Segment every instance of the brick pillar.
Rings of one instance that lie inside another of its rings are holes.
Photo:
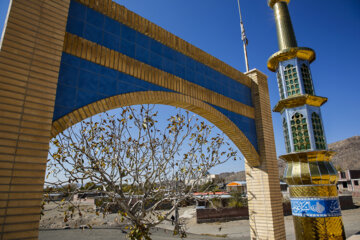
[[[273,130],[270,101],[266,75],[255,69],[245,74],[253,80],[252,87],[252,96],[255,109],[255,117],[260,159],[260,166],[252,166],[246,161],[245,165],[247,186],[248,198],[251,239],[285,239],[285,231],[283,211],[282,200],[280,189],[277,160],[276,153]]]
[[[37,239],[44,180],[56,90],[69,4],[69,0],[13,0],[0,54],[0,239]]]

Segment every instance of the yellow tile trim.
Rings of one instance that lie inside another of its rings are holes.
[[[327,98],[325,97],[315,96],[307,94],[299,96],[293,97],[292,97],[285,99],[279,101],[276,105],[273,110],[275,112],[281,112],[286,108],[292,108],[300,106],[307,104],[307,105],[319,107],[323,105],[323,104],[327,102]]]
[[[268,59],[267,66],[269,70],[274,72],[277,70],[279,63],[280,62],[295,58],[298,58],[309,61],[310,63],[314,61],[316,57],[315,51],[309,48],[301,47],[292,47],[294,48],[290,48],[284,49],[279,51],[274,54]]]
[[[294,198],[297,197],[337,197],[338,195],[336,185],[315,185],[305,186],[307,185],[298,186],[294,185],[296,186],[290,186],[289,188],[290,196]]]
[[[145,91],[143,92],[139,92],[123,94],[103,99],[76,110],[61,118],[53,122],[52,132],[51,133],[54,138],[55,136],[69,127],[87,118],[99,113],[109,110],[125,106],[144,104],[159,104],[170,105],[183,108],[193,112],[205,118],[211,122],[226,134],[234,143],[245,157],[248,163],[252,166],[259,166],[259,155],[251,143],[236,125],[224,115],[209,105],[199,100],[192,97],[177,93],[154,91]],[[103,108],[98,108],[99,105],[104,105]]]
[[[331,157],[336,153],[332,151],[321,150],[323,151],[314,151],[295,153],[280,156],[280,158],[287,162],[287,170],[284,175],[284,178],[289,185],[296,185],[319,184],[335,184],[337,180],[337,174],[335,168],[331,165],[330,161]]]
[[[153,67],[129,57],[119,52],[111,50],[95,43],[66,32],[63,51],[67,53],[78,57],[101,65],[124,73],[145,81],[179,92],[231,111],[250,118],[254,119],[255,115],[254,108],[227,97],[190,82],[166,72]]]
[[[306,152],[292,153],[284,155],[278,156],[282,159],[287,162],[297,161],[298,162],[313,162],[324,161],[329,162],[332,157],[337,153],[333,151],[322,150],[318,150],[320,151],[310,151]]]
[[[295,231],[295,239],[303,240],[314,239],[334,239],[341,240],[346,239],[344,227],[341,215],[338,217],[303,217],[293,216],[293,219]]]
[[[125,7],[109,0],[77,0],[86,6],[95,10],[117,21],[126,25],[147,36],[152,38],[169,47],[206,65],[223,74],[249,87],[251,86],[251,80],[242,73],[229,65],[209,54],[185,41],[146,19],[125,8]]]

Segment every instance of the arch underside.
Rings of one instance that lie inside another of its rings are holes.
[[[239,149],[244,156],[247,163],[251,166],[259,166],[259,155],[252,144],[240,129],[228,118],[223,114],[208,104],[205,103],[192,97],[177,93],[161,91],[144,91],[142,92],[137,92],[122,94],[106,98],[92,103],[78,109],[68,114],[53,122],[51,133],[52,137],[56,137],[55,136],[71,126],[91,116],[113,109],[125,106],[144,104],[160,104],[169,105],[185,109],[195,113],[205,118],[211,122],[227,135]]]

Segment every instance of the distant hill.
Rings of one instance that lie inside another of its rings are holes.
[[[335,167],[340,168],[343,170],[352,169],[356,169],[360,170],[360,136],[355,136],[336,142],[332,143],[328,145],[329,150],[337,152],[337,154],[331,159]],[[219,174],[221,179],[225,179],[225,182],[237,181],[241,181],[245,180],[245,174],[244,170],[239,172],[227,172]],[[279,172],[279,176],[282,178],[286,164],[282,159],[278,159]]]
[[[220,179],[224,179],[226,184],[232,181],[244,181],[245,179],[245,171],[241,171],[237,172],[226,172],[219,174]]]
[[[344,140],[329,144],[328,146],[330,151],[331,150],[337,152],[337,153],[332,159],[334,166],[337,166],[344,170],[351,169],[360,169],[360,136],[353,136],[355,137],[348,138]]]
[[[356,136],[348,138],[347,139],[335,142],[328,145],[329,150],[337,152],[337,154],[331,159],[333,163],[336,168],[341,168],[342,170],[353,169],[353,170],[358,169],[360,170],[360,136]],[[279,169],[279,173],[281,177],[282,175],[286,165],[284,161],[280,159],[278,161]]]

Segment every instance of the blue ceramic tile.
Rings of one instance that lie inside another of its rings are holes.
[[[99,76],[97,74],[82,70],[81,70],[79,74],[79,79],[78,86],[80,89],[93,91],[96,92],[98,87]]]
[[[171,60],[175,60],[175,57],[174,50],[173,50],[170,48],[164,45],[162,48],[162,55],[167,58]]]
[[[253,119],[248,118],[239,114],[234,113],[225,109],[212,105],[213,107],[222,113],[230,119],[244,134],[257,151],[258,151],[258,147],[256,131],[255,124],[255,120]]]
[[[195,63],[196,65],[196,61],[189,57],[186,57],[186,66],[187,68],[192,70],[194,71],[196,70]]]
[[[107,97],[116,95],[117,93],[117,80],[114,78],[110,78],[102,77],[99,82],[98,93],[103,94],[101,95],[106,95]]]
[[[140,45],[145,48],[148,49],[150,48],[150,38],[146,36],[145,35],[138,32],[136,32],[136,42],[139,46]]]
[[[162,55],[162,49],[164,45],[163,45],[159,42],[155,40],[151,39],[150,42],[150,47],[151,51],[152,51],[160,55]]]
[[[62,56],[61,63],[64,63],[70,65],[74,67],[79,67],[80,65],[81,59],[77,57],[71,55],[64,52],[63,51]]]
[[[163,57],[162,65],[161,69],[169,73],[174,74],[174,62],[168,59],[164,58]]]
[[[142,80],[133,77],[82,59],[64,53],[62,59],[60,70],[58,87],[59,91],[56,97],[56,102],[54,112],[54,120],[55,120],[79,108],[101,99],[123,93],[143,91],[149,90],[152,91],[169,91],[169,90]],[[69,86],[63,85],[65,84],[69,84]]]
[[[120,37],[121,29],[121,24],[118,22],[106,16],[105,15],[105,19],[104,30],[110,33],[115,35],[116,36]]]
[[[99,44],[103,43],[102,42],[103,35],[103,31],[102,30],[98,28],[93,26],[93,25],[86,24],[85,27],[84,34],[84,38],[85,38],[93,42],[95,42]]]
[[[203,69],[201,70],[203,70],[203,74],[207,76],[209,76],[209,67],[208,67],[205,65],[203,65]]]
[[[124,82],[128,83],[132,81],[133,78],[129,75],[119,72],[117,79],[123,82]]]
[[[207,72],[207,70],[206,67],[207,69],[206,65],[202,64],[200,64],[200,70],[205,76]]]
[[[87,7],[73,0],[70,3],[69,12],[69,16],[82,20],[85,20],[85,18]]]
[[[78,68],[62,63],[60,67],[59,74],[58,83],[61,84],[69,86],[76,86],[78,74],[79,71]]]
[[[136,59],[145,63],[149,64],[149,51],[146,49],[138,45],[136,47],[136,52],[135,57]]]
[[[135,85],[131,84],[130,84],[127,82],[117,81],[117,92],[120,94],[134,92],[138,91],[142,91],[142,89]]]
[[[185,55],[184,55],[180,53],[178,53],[177,56],[177,63],[184,66],[186,65],[186,59]]]
[[[87,10],[86,19],[87,23],[91,24],[101,29],[103,28],[105,16],[102,14],[90,8],[87,8]]]
[[[122,24],[121,30],[122,36],[122,38],[124,38],[129,41],[131,42],[135,42],[136,38],[136,31]]]
[[[115,70],[105,67],[101,66],[101,69],[100,74],[104,76],[109,78],[113,78],[116,79],[119,72]]]
[[[185,73],[185,79],[190,80],[191,78],[192,82],[196,82],[194,81],[196,77],[196,72],[191,70],[188,68],[186,68]]]
[[[152,91],[161,91],[174,92],[174,91],[161,87],[162,86],[153,85],[152,87]]]
[[[65,107],[73,108],[75,104],[76,89],[75,87],[71,87],[59,84],[58,84],[57,88],[57,92],[56,96],[55,105],[59,105]]]
[[[53,121],[54,121],[62,117],[71,112],[73,108],[68,108],[57,105],[55,105],[55,107],[53,117]]]
[[[175,75],[176,75],[182,78],[185,78],[185,67],[181,65],[177,64],[175,64]]]
[[[161,68],[162,64],[162,57],[159,55],[153,52],[151,52],[150,55],[150,65],[151,65],[159,69]]]
[[[156,85],[150,83],[136,78],[130,77],[132,78],[131,80],[131,84],[137,87],[139,91],[140,90],[142,91],[147,90],[154,91]]]
[[[85,106],[89,104],[97,101],[101,99],[101,98],[96,92],[92,91],[83,90],[79,89],[77,93],[76,103],[76,107],[79,108]]]
[[[135,44],[132,42],[130,42],[126,40],[122,39],[120,45],[120,51],[126,55],[133,58],[135,57]]]
[[[194,79],[196,83],[197,83],[204,86],[204,77],[202,73],[198,72],[196,72],[196,78]]]
[[[153,91],[155,90],[155,86],[157,86],[153,84],[145,81],[141,81],[143,82],[142,87],[146,89],[146,90]]]
[[[140,80],[135,82],[136,86],[137,86],[142,89],[145,90],[151,90],[151,86],[153,85],[145,81]]]
[[[106,46],[106,47],[111,49],[114,50],[119,51],[120,49],[120,38],[119,38],[112,34],[105,32],[104,32],[102,45]]]
[[[202,69],[202,64],[196,61],[195,62],[195,70],[198,72],[203,72],[201,71]]]
[[[248,105],[252,106],[251,95],[251,89],[245,86],[199,62],[188,57],[128,27],[116,21],[102,15],[90,9],[86,19],[92,24],[101,23],[94,26],[86,24],[84,31],[84,37],[94,42],[104,45],[104,46],[121,52],[128,56],[175,75],[219,93]],[[82,27],[74,20],[74,26],[68,28],[75,33],[80,34]],[[104,30],[97,27],[102,25],[101,21],[104,21]],[[190,72],[188,72],[195,69],[197,76]],[[147,52],[147,47],[151,48],[151,52]],[[181,65],[187,66],[184,69]],[[116,36],[121,36],[121,38],[116,38]],[[234,92],[234,89],[239,90]]]
[[[143,87],[143,83],[144,81],[133,77],[131,76],[128,77],[128,82],[133,85],[139,87]]]
[[[85,25],[83,21],[75,18],[73,17],[69,17],[68,20],[66,30],[68,32],[79,36],[83,36],[84,29],[84,25]]]
[[[105,47],[119,51],[128,56],[175,75],[202,86],[218,93],[234,99],[248,105],[252,106],[251,95],[251,90],[247,87],[199,62],[192,59],[144,35],[93,10],[88,8],[86,16],[88,22],[84,27],[84,37],[91,41],[101,44]],[[81,22],[73,17],[69,17],[69,24],[74,26],[68,26],[68,30],[80,35],[83,28]],[[91,66],[83,66],[88,70],[94,72],[100,72],[94,70],[95,68]],[[81,65],[89,65],[91,64],[85,63]],[[146,88],[152,87],[146,84]],[[147,51],[149,47],[151,51]],[[132,79],[133,82],[137,80]],[[103,28],[100,27],[104,24]]]
[[[93,73],[100,74],[102,67],[102,66],[95,63],[92,63],[92,62],[81,59],[80,68],[83,70],[85,70]]]
[[[216,71],[215,71],[211,68],[209,68],[209,77],[212,77],[210,78],[215,79],[216,77]]]

